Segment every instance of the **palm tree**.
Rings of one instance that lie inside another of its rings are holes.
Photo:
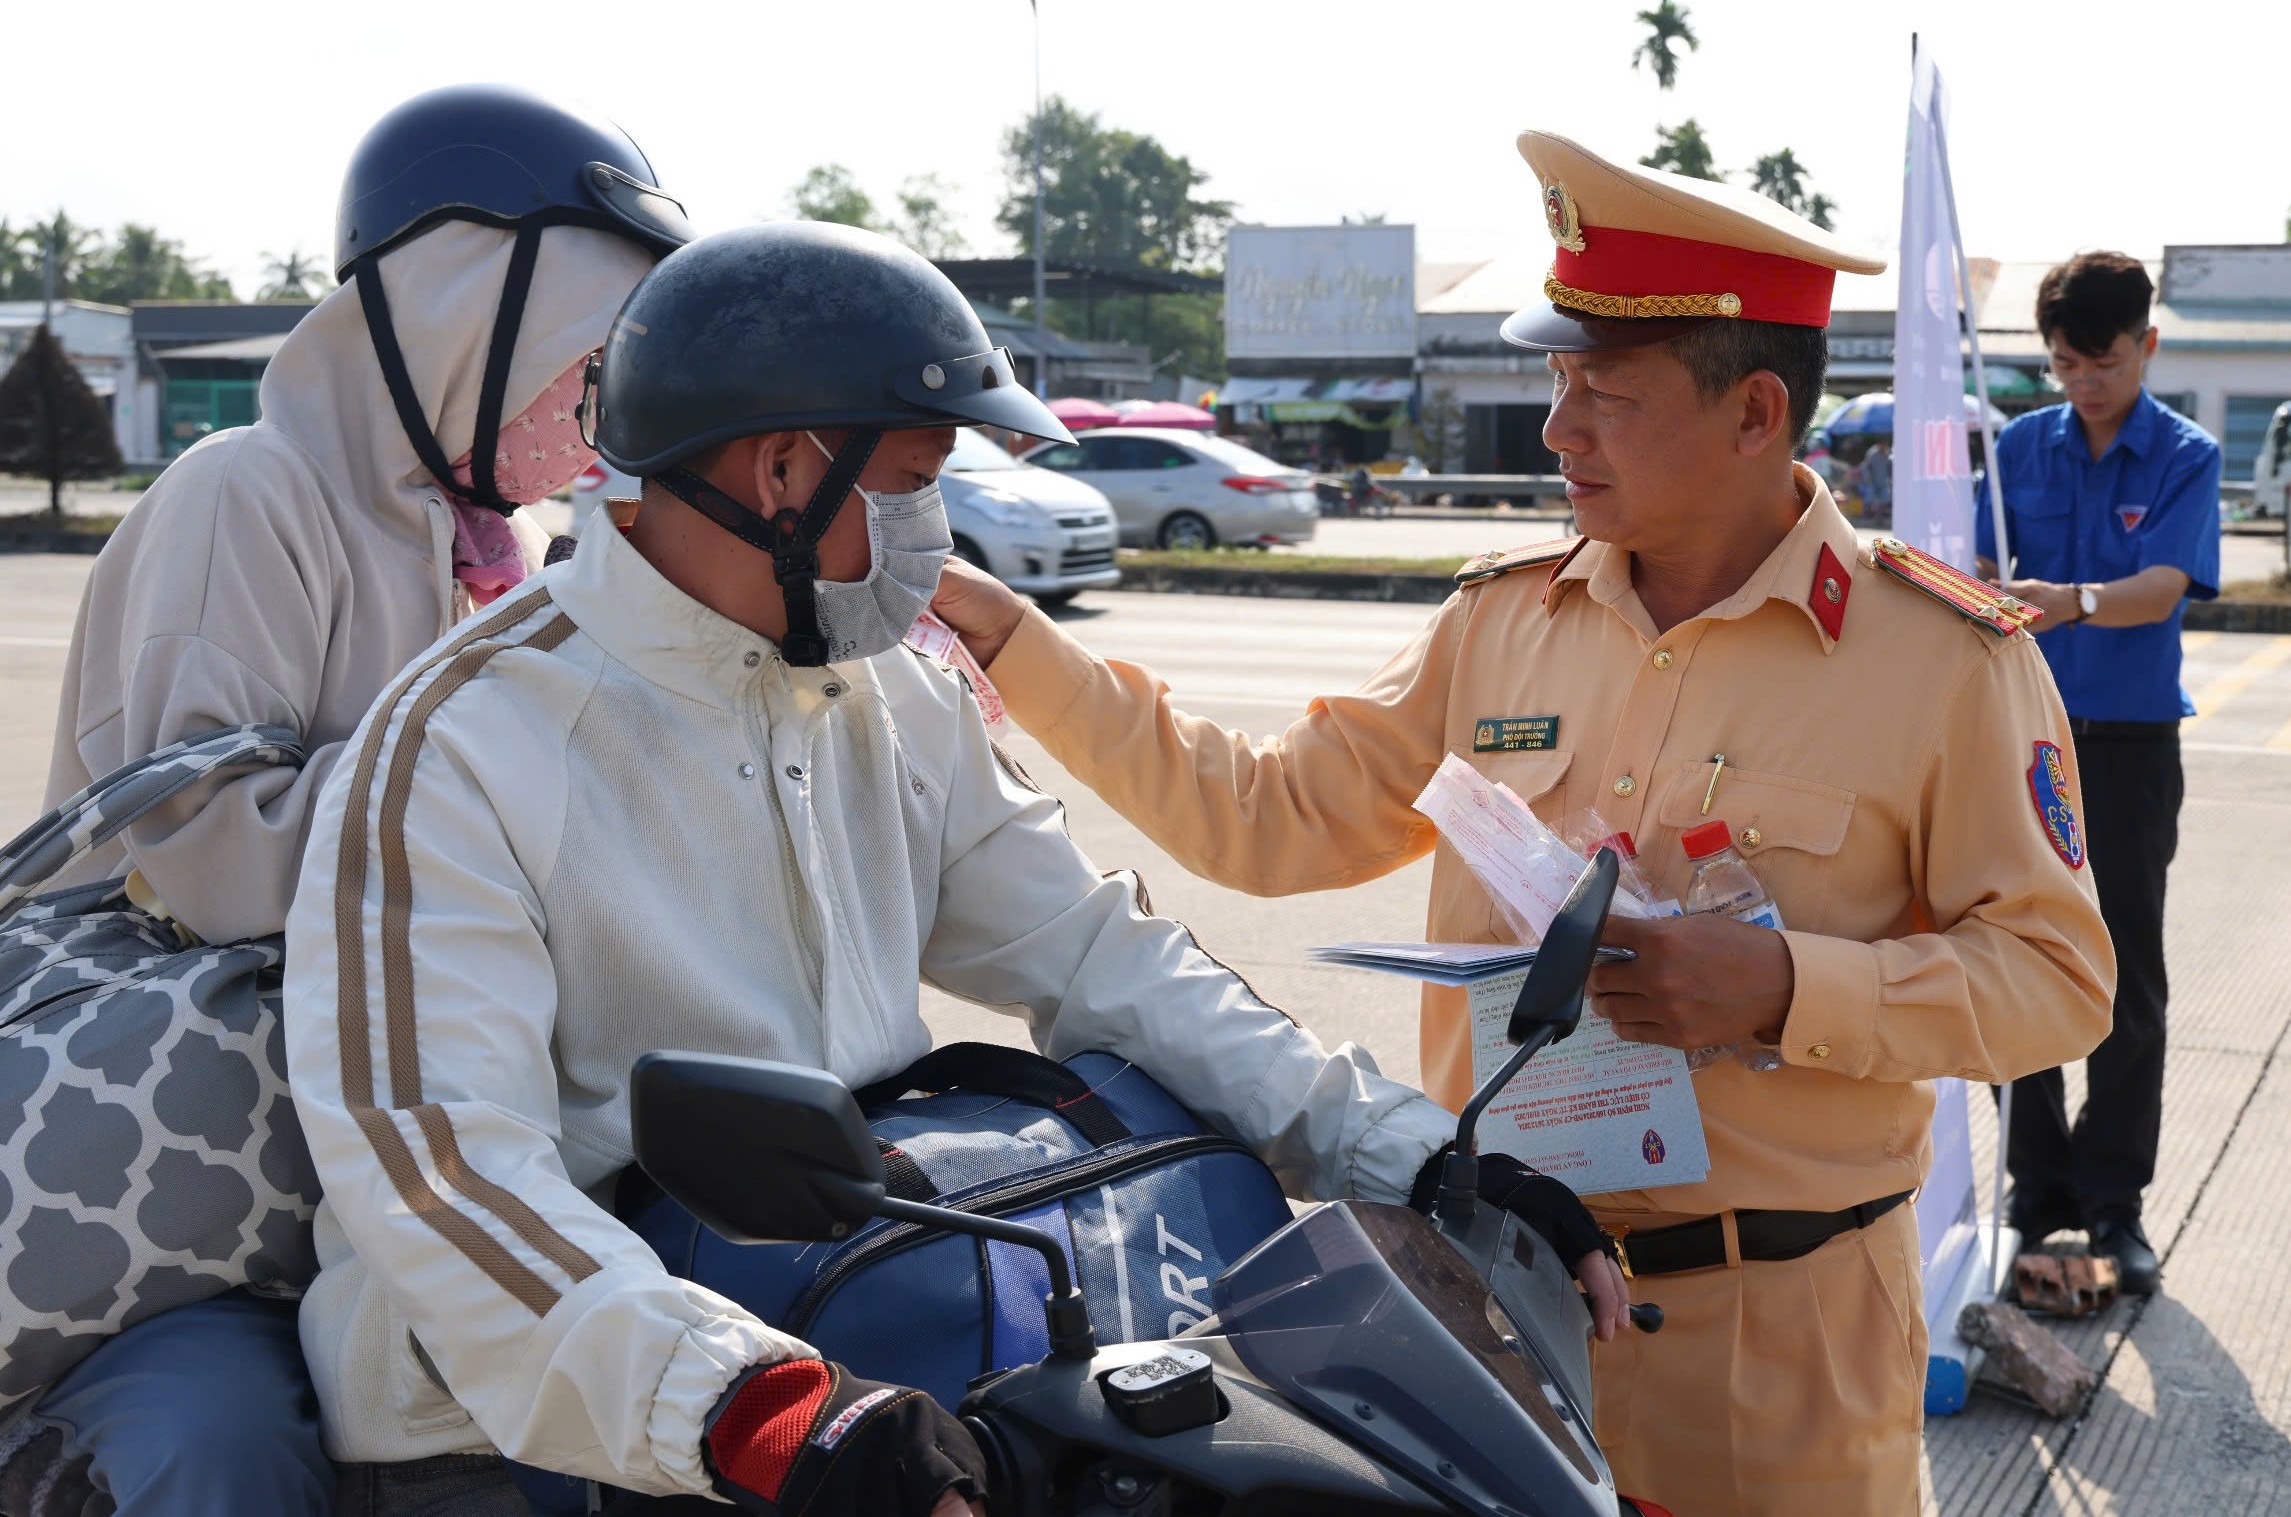
[[[1641,165],[1709,181],[1720,181],[1724,176],[1716,170],[1714,155],[1697,121],[1690,118],[1675,127],[1658,127],[1658,144],[1654,151],[1640,160]]]
[[[1635,19],[1648,29],[1648,36],[1632,54],[1632,65],[1635,71],[1643,60],[1654,75],[1660,89],[1670,91],[1675,84],[1679,61],[1673,45],[1681,42],[1689,51],[1698,50],[1699,43],[1684,9],[1674,0],[1660,0],[1653,9],[1639,12]]]
[[[1804,213],[1816,226],[1826,230],[1834,229],[1835,202],[1825,195],[1816,193],[1808,199]]]
[[[1806,203],[1805,168],[1795,157],[1793,150],[1786,147],[1758,159],[1751,168],[1752,188],[1761,194],[1793,210],[1802,210]]]
[[[269,280],[258,293],[257,300],[302,300],[324,291],[331,284],[318,261],[297,248],[285,255],[265,254],[265,270]]]

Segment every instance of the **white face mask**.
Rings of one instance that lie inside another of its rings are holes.
[[[941,567],[952,550],[952,534],[937,481],[909,493],[873,492],[854,486],[867,508],[871,560],[868,575],[859,582],[813,580],[819,631],[828,644],[828,662],[869,658],[895,649],[935,595]],[[833,453],[808,430],[805,434],[832,463]]]

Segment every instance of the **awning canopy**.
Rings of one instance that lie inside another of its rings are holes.
[[[225,341],[156,350],[153,356],[162,363],[174,360],[231,360],[266,363],[276,355],[290,333],[280,333]]]
[[[1311,391],[1314,381],[1303,378],[1276,378],[1247,376],[1229,378],[1217,391],[1218,404],[1222,406],[1255,405],[1267,402],[1302,399]]]
[[[1413,394],[1416,385],[1413,377],[1385,377],[1339,380],[1332,383],[1318,397],[1330,401],[1386,404],[1407,402]]]

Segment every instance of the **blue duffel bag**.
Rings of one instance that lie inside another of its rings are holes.
[[[1208,1283],[1293,1215],[1274,1176],[1244,1144],[1209,1130],[1138,1067],[1105,1053],[1083,1053],[1061,1064],[1026,1050],[961,1042],[937,1049],[901,1074],[856,1092],[884,1155],[891,1194],[1039,1226],[1064,1243],[1101,1343],[1160,1339],[1181,1331],[1208,1314]],[[674,1273],[718,1291],[863,1377],[922,1388],[951,1409],[980,1374],[1036,1362],[1047,1354],[1045,1260],[1032,1249],[879,1219],[839,1244],[733,1245],[632,1171],[621,1214]]]

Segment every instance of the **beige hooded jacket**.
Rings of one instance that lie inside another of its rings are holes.
[[[261,384],[261,421],[205,439],[176,461],[135,506],[97,560],[80,608],[67,665],[48,790],[50,805],[125,762],[199,730],[248,723],[279,724],[303,734],[309,758],[301,772],[250,772],[191,793],[131,829],[125,848],[105,848],[72,877],[92,880],[131,865],[175,917],[210,942],[278,932],[286,921],[314,804],[347,739],[390,678],[469,609],[452,572],[453,513],[406,440],[386,389],[355,290],[346,286],[323,299],[286,340]],[[485,359],[514,238],[507,231],[448,221],[385,256],[380,268],[408,371],[447,458],[470,450]],[[558,226],[544,234],[503,402],[504,418],[516,416],[578,357],[601,344],[613,315],[654,258],[628,241],[599,231]],[[536,564],[542,542],[528,523],[521,533]]]

